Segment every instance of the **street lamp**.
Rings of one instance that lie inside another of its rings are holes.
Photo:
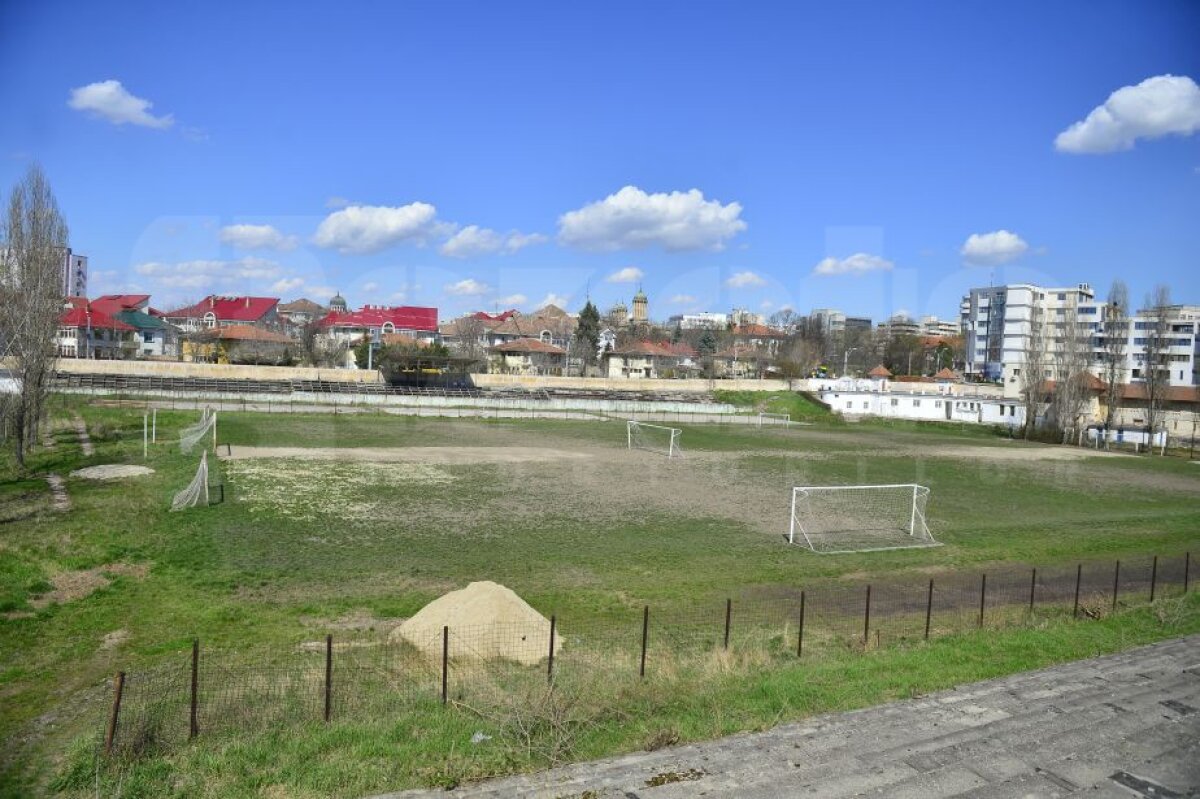
[[[848,358],[850,353],[855,351],[859,348],[850,348],[845,351],[844,355],[843,364],[842,377],[846,376],[848,365]]]

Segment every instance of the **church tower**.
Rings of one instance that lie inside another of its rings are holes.
[[[648,323],[648,300],[647,296],[639,285],[639,289],[632,302],[632,322],[635,324],[644,324]]]

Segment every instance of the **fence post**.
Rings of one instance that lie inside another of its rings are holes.
[[[329,723],[331,716],[331,700],[332,678],[332,635],[327,633],[326,640],[325,674],[324,695],[324,720]]]
[[[1190,556],[1190,551],[1185,553],[1184,576],[1184,582],[1183,593],[1186,595],[1189,589]]]
[[[866,588],[865,608],[864,617],[864,628],[863,639],[864,649],[869,645],[869,629],[870,617],[871,595],[871,586],[869,583]]]
[[[805,607],[806,601],[805,591],[801,590],[800,604],[799,627],[797,653],[798,658],[802,656],[805,616]]]
[[[724,639],[723,648],[727,651],[729,647],[729,643],[731,622],[731,614],[732,602],[731,598],[727,598],[725,613]]]
[[[986,596],[986,573],[983,573],[981,579],[981,592],[979,616],[978,626],[982,628],[984,624],[984,619]]]
[[[441,700],[443,705],[447,704],[448,692],[448,660],[449,638],[449,630],[448,626],[443,626],[441,685]]]
[[[1034,608],[1037,574],[1037,569],[1033,567],[1032,572],[1030,592],[1029,607],[1030,612],[1032,612]]]
[[[1120,562],[1118,559],[1115,565],[1113,589],[1112,612],[1115,613],[1117,609],[1118,602],[1120,567]]]
[[[930,634],[932,605],[934,586],[934,580],[930,578],[928,590],[926,615],[924,633],[924,639],[928,640]]]
[[[199,643],[198,638],[194,638],[192,647],[191,670],[190,701],[189,734],[189,739],[195,738],[198,733],[198,677]]]
[[[114,698],[106,731],[104,746],[104,751],[107,756],[111,751],[117,728],[119,714],[125,680],[125,672],[119,670],[116,675],[114,689]]]
[[[1150,596],[1149,600],[1152,604],[1155,600],[1158,556],[1156,554],[1153,559],[1150,592]]]
[[[1075,606],[1072,612],[1070,612],[1070,618],[1079,619],[1079,585],[1084,577],[1084,564],[1079,564],[1075,569]]]
[[[553,678],[553,672],[555,648],[555,639],[556,615],[552,614],[550,621],[549,646],[549,650],[547,670],[547,676],[548,682],[552,682]]]
[[[646,657],[648,640],[649,606],[647,604],[644,608],[642,631],[641,650],[639,676],[644,678],[645,674]]]

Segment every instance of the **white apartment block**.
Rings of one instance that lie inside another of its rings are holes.
[[[88,260],[87,256],[76,254],[69,247],[65,248],[61,275],[62,285],[62,292],[64,297],[87,297],[88,269]]]
[[[945,337],[953,337],[960,334],[961,327],[959,322],[948,321],[939,319],[937,316],[923,316],[920,321],[921,331],[923,335]]]
[[[729,324],[730,316],[724,313],[708,312],[689,313],[669,317],[668,324],[677,325],[683,330],[691,330],[712,329],[716,330],[725,329]]]
[[[1063,339],[1068,312],[1074,306],[1078,327],[1088,334],[1094,373],[1100,377],[1106,303],[1097,301],[1089,284],[1062,288],[1044,287],[1028,284],[1013,284],[972,290],[963,298],[960,308],[962,329],[965,337],[966,373],[988,381],[1002,382],[1006,398],[1019,396],[1021,388],[1021,374],[1029,341],[1035,325],[1042,325],[1051,355],[1045,369],[1044,379],[1054,379],[1053,352]],[[1167,354],[1170,385],[1186,387],[1200,384],[1200,306],[1179,305],[1168,308],[1171,341]],[[1146,335],[1153,323],[1148,311],[1141,310],[1132,316],[1127,330],[1125,383],[1144,382],[1146,371]]]

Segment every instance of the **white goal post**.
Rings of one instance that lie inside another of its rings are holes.
[[[214,453],[217,445],[217,412],[210,407],[205,407],[200,421],[182,430],[180,434],[180,451],[187,455],[211,430]]]
[[[207,451],[203,450],[198,469],[192,481],[183,489],[174,495],[170,511],[178,511],[188,508],[202,505],[207,506],[209,502]]]
[[[927,487],[914,484],[888,484],[884,485],[822,486],[793,487],[788,542],[802,544],[815,552],[830,554],[918,547],[938,546],[927,526],[926,507],[930,491]]]
[[[636,448],[643,449],[665,455],[669,458],[682,456],[679,440],[682,431],[680,429],[628,420],[627,425],[627,448],[632,449]]]
[[[759,412],[757,419],[757,425],[760,429],[765,426],[782,424],[785,427],[789,427],[791,423],[790,414],[784,413],[773,413]]]

